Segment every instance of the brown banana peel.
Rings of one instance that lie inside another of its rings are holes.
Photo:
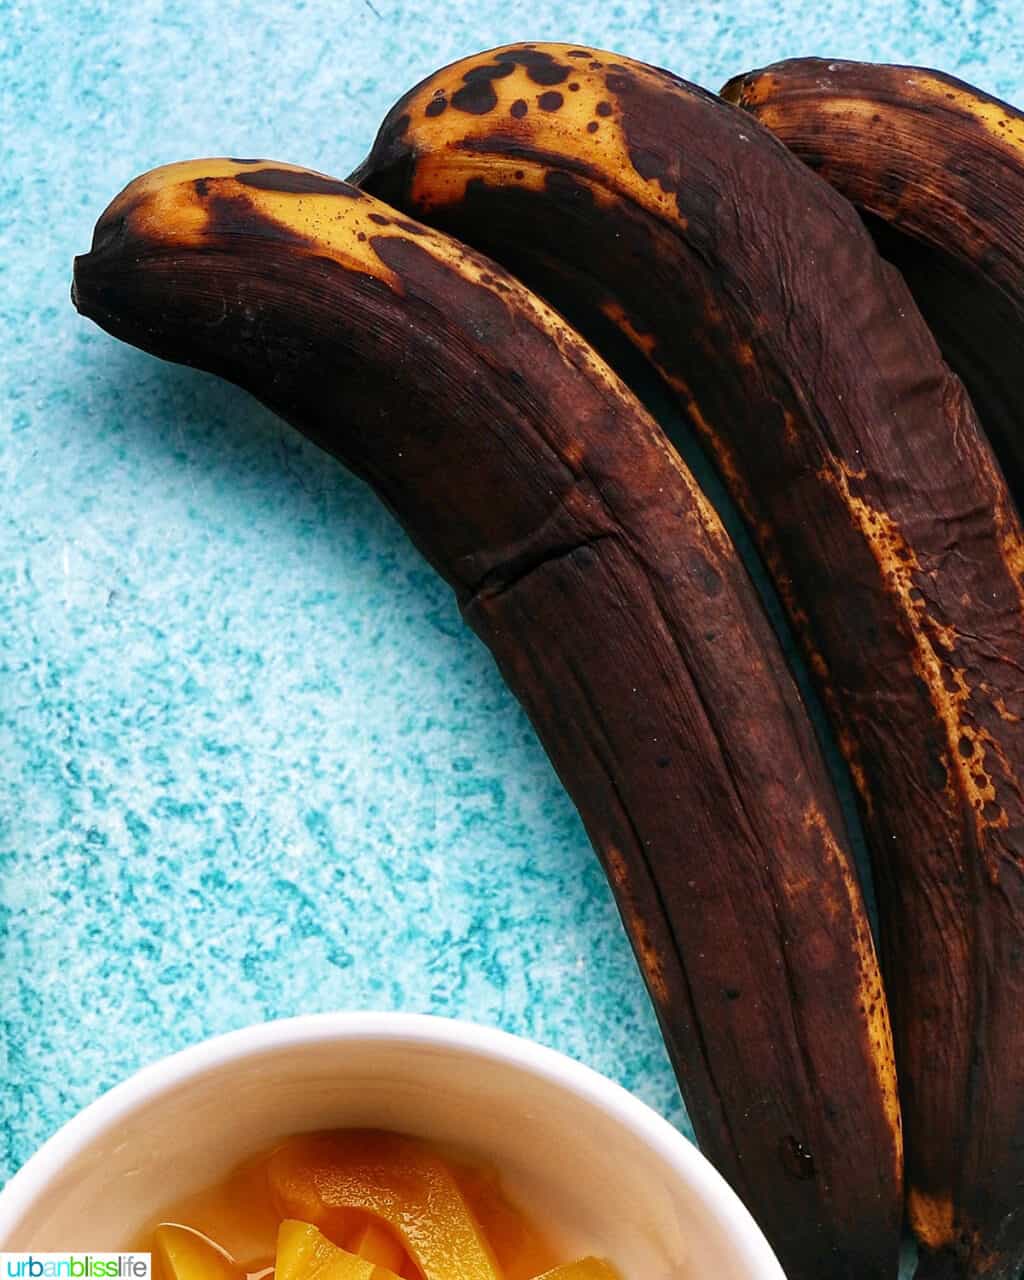
[[[1019,505],[1024,499],[1024,221],[1024,113],[954,77],[927,68],[794,58],[732,79],[722,93],[770,129],[792,152],[851,201],[865,218],[882,255],[899,267],[950,365],[964,381]]]
[[[356,178],[367,190],[484,250],[552,300],[596,341],[610,321],[649,359],[686,411],[748,523],[800,637],[854,779],[875,867],[886,973],[902,1088],[911,1217],[925,1252],[969,1275],[1012,1276],[1024,1255],[1024,892],[1024,532],[1003,478],[962,385],[948,369],[901,276],[882,260],[851,204],[805,167],[751,116],[668,73],[586,46],[529,44],[492,50],[444,68],[412,90],[390,112]]]
[[[99,219],[91,252],[76,261],[74,296],[79,309],[113,334],[157,355],[212,371],[244,387],[368,481],[455,592],[465,618],[487,645],[532,720],[603,861],[658,1013],[695,1127],[706,1151],[744,1196],[795,1280],[880,1280],[894,1270],[900,1217],[900,1125],[885,1001],[838,804],[799,694],[754,589],[720,521],[659,429],[613,372],[558,315],[493,262],[333,178],[270,162],[207,160],[155,170],[132,183]]]

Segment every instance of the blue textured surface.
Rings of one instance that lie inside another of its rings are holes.
[[[748,66],[795,53],[931,62],[1009,97],[1021,97],[1024,37],[1015,0],[787,2],[558,4],[538,17],[534,4],[376,0],[0,2],[3,126],[0,178],[0,576],[0,1009],[4,1074],[0,1103],[0,1176],[11,1173],[61,1121],[135,1067],[206,1035],[272,1016],[336,1008],[400,1008],[462,1015],[535,1036],[620,1079],[679,1123],[685,1123],[652,1014],[606,887],[579,824],[521,714],[442,588],[366,490],[235,390],[122,347],[76,316],[67,300],[71,257],[88,246],[94,217],[127,179],[152,165],[195,155],[268,155],[345,175],[362,156],[383,113],[399,93],[437,65],[481,47],[530,36],[596,43],[666,65],[711,87]]]

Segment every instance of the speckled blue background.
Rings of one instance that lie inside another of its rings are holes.
[[[526,37],[592,42],[666,65],[710,87],[750,65],[797,53],[931,62],[1009,97],[1024,97],[1024,35],[1016,0],[868,0],[653,3],[535,3],[416,0],[131,0],[0,0],[2,155],[0,165],[0,878],[1,1176],[11,1173],[67,1116],[139,1065],[214,1032],[279,1015],[339,1008],[400,1008],[466,1016],[537,1037],[618,1078],[678,1123],[685,1124],[656,1026],[608,891],[574,814],[518,709],[443,589],[367,491],[235,390],[120,346],[74,314],[68,299],[71,256],[87,247],[96,214],[131,176],[155,164],[200,154],[266,155],[345,175],[361,157],[392,99],[435,66],[482,47]]]

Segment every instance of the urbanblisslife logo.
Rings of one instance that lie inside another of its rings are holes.
[[[151,1280],[151,1254],[147,1252],[118,1253],[56,1252],[0,1252],[0,1280]]]

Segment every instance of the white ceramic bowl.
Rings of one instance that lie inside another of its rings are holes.
[[[288,1134],[323,1127],[366,1126],[392,1128],[459,1145],[500,1169],[514,1197],[571,1253],[594,1252],[612,1258],[629,1280],[784,1280],[782,1271],[751,1217],[724,1180],[679,1132],[622,1088],[578,1063],[526,1040],[470,1024],[418,1015],[343,1012],[271,1022],[209,1040],[144,1069],[93,1103],[49,1140],[0,1193],[0,1250],[117,1250],[127,1247],[135,1231],[171,1202],[215,1180],[243,1157]]]

